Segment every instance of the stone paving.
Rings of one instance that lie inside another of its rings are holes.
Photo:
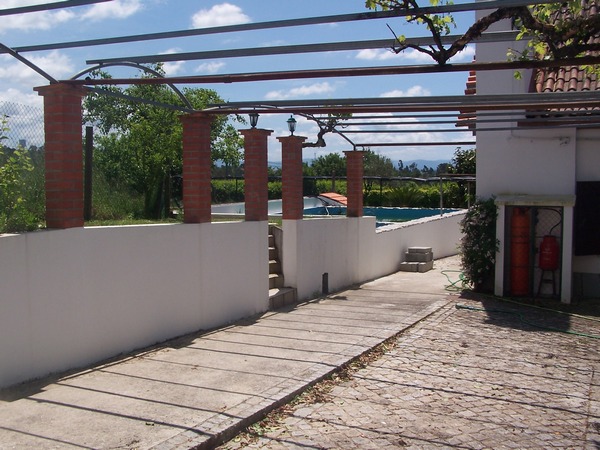
[[[392,350],[353,375],[349,380],[335,386],[324,402],[299,405],[275,426],[263,430],[265,434],[258,439],[237,438],[224,445],[223,449],[255,448],[266,449],[425,449],[449,448],[470,449],[600,449],[600,340],[557,331],[573,330],[600,336],[600,320],[597,315],[591,320],[490,299],[454,298],[449,304],[399,337]]]

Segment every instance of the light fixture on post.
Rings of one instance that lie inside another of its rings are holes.
[[[249,113],[249,117],[251,128],[256,128],[258,122],[259,114],[255,112],[251,112],[253,113]]]
[[[287,120],[288,128],[292,136],[294,135],[294,131],[296,130],[296,125],[297,121],[292,117],[294,116],[289,116],[291,117]]]

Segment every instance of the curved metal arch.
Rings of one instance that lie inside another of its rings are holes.
[[[101,63],[96,65],[92,67],[79,72],[69,79],[72,80],[76,80],[84,75],[88,74],[92,72],[106,67],[117,66],[122,66],[135,68],[154,75],[159,78],[164,78],[164,76],[159,72],[153,69],[143,65],[139,63],[127,62],[119,62],[115,63]],[[166,83],[177,95],[182,101],[186,107],[193,110],[195,109],[189,101],[185,96],[174,84],[170,83]]]

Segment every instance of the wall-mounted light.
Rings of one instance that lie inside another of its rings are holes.
[[[288,128],[292,136],[294,135],[294,131],[296,130],[296,125],[297,121],[292,117],[294,116],[290,116],[290,117],[287,121]]]
[[[252,128],[256,128],[258,122],[259,114],[255,112],[251,112],[253,113],[249,113],[249,116],[250,124]]]

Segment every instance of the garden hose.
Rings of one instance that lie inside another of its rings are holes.
[[[525,324],[537,328],[550,331],[557,332],[589,338],[596,339],[600,339],[600,336],[584,333],[567,330],[564,330],[552,327],[536,324],[525,319],[522,314],[517,312],[504,310],[494,309],[487,309],[481,308],[465,305],[459,304],[455,304],[456,309],[460,309],[472,311],[483,312],[494,312],[499,313],[516,315],[524,325]],[[554,312],[560,312],[558,311],[552,310],[548,310]],[[585,315],[580,317],[585,318]]]
[[[468,283],[465,277],[463,272],[458,270],[442,270],[441,272],[447,279],[450,284],[444,287],[446,290],[455,292],[464,290],[468,289]],[[453,282],[448,274],[450,273],[459,273],[459,279]],[[459,287],[458,283],[462,283]]]

